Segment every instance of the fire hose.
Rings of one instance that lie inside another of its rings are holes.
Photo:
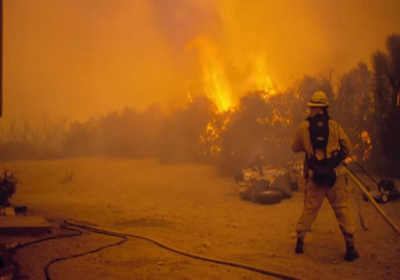
[[[90,254],[98,252],[104,249],[124,244],[130,237],[147,241],[167,250],[184,256],[203,261],[239,268],[282,279],[296,280],[301,278],[287,274],[242,263],[204,256],[184,251],[165,244],[146,236],[128,233],[115,232],[85,225],[65,221],[61,228],[73,232],[72,234],[59,235],[45,238],[23,244],[19,244],[13,249],[17,250],[32,245],[54,239],[75,237],[82,235],[82,230],[89,231],[89,232],[121,238],[122,240],[118,242],[109,244],[90,251],[65,257],[53,259],[45,266],[44,272],[47,280],[51,280],[50,273],[50,267],[55,263],[81,257]]]
[[[343,167],[350,178],[362,192],[367,198],[375,208],[377,211],[390,226],[400,237],[400,229],[394,222],[384,211],[378,204],[364,185],[356,175],[352,172],[345,166]]]
[[[271,276],[282,279],[286,279],[295,280],[300,278],[291,275],[270,270],[242,263],[231,261],[214,258],[196,254],[187,252],[173,247],[160,242],[154,239],[142,235],[127,233],[116,232],[97,228],[84,225],[80,224],[71,223],[66,221],[65,223],[70,226],[76,227],[85,230],[91,231],[97,233],[128,238],[128,237],[133,238],[144,240],[154,244],[162,248],[172,252],[192,258],[200,260],[228,266],[235,267],[255,272],[266,275]]]

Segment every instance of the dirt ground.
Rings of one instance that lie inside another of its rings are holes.
[[[357,224],[356,242],[361,258],[350,264],[343,260],[345,246],[330,204],[325,201],[305,243],[305,255],[294,255],[294,227],[302,209],[303,193],[297,191],[293,197],[275,205],[259,205],[244,201],[239,198],[233,179],[219,177],[214,167],[203,165],[161,165],[151,160],[142,161],[96,158],[47,161],[19,161],[7,162],[6,166],[18,175],[22,183],[13,199],[14,204],[29,206],[29,215],[42,215],[54,225],[53,234],[65,232],[57,227],[65,220],[85,223],[116,231],[144,235],[181,250],[201,255],[244,263],[307,279],[400,279],[400,239],[368,202],[363,201],[357,188],[352,184],[351,196],[353,204],[353,215]],[[54,264],[50,269],[51,279],[274,279],[259,273],[193,259],[166,250],[146,241],[130,238],[126,243],[100,252]],[[44,279],[44,266],[52,259],[86,251],[118,240],[118,238],[85,232],[81,237],[53,240],[18,250],[13,257],[21,266],[20,279]],[[400,225],[400,199],[380,206]],[[1,235],[0,243],[25,242],[42,236],[7,236]],[[360,210],[368,230],[363,230],[359,221]]]

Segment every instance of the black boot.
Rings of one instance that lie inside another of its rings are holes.
[[[295,249],[295,253],[298,254],[303,254],[304,251],[303,248],[304,241],[300,238],[298,238],[297,241]]]
[[[354,243],[347,243],[346,246],[347,247],[345,256],[345,260],[348,261],[353,261],[358,258],[359,258],[359,254],[358,252],[355,248]]]

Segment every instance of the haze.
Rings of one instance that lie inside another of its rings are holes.
[[[116,1],[100,0],[27,0],[23,1],[4,1],[4,117],[2,121],[38,115],[45,112],[55,117],[66,116],[70,119],[84,119],[127,107],[142,109],[156,102],[167,108],[182,106],[191,95],[206,94],[217,99],[223,94],[228,103],[219,105],[223,109],[233,105],[239,96],[247,91],[255,89],[283,88],[304,74],[314,74],[332,67],[335,76],[348,70],[362,60],[369,62],[372,51],[384,48],[385,39],[388,34],[400,32],[400,1],[394,0],[378,1],[345,0],[335,1],[320,1],[314,0],[300,1],[178,0],[120,0]]]

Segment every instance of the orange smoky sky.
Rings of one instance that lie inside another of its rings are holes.
[[[400,0],[340,0],[336,1],[304,0],[262,0],[72,0],[4,0],[4,119],[34,116],[45,112],[53,116],[66,116],[71,119],[83,119],[126,107],[142,109],[156,102],[167,108],[183,105],[189,96],[205,94],[217,99],[223,95],[225,102],[221,107],[232,105],[239,96],[249,90],[273,87],[283,88],[304,74],[316,74],[331,67],[336,75],[348,70],[362,60],[369,62],[373,50],[384,49],[386,36],[392,33],[400,33]]]

